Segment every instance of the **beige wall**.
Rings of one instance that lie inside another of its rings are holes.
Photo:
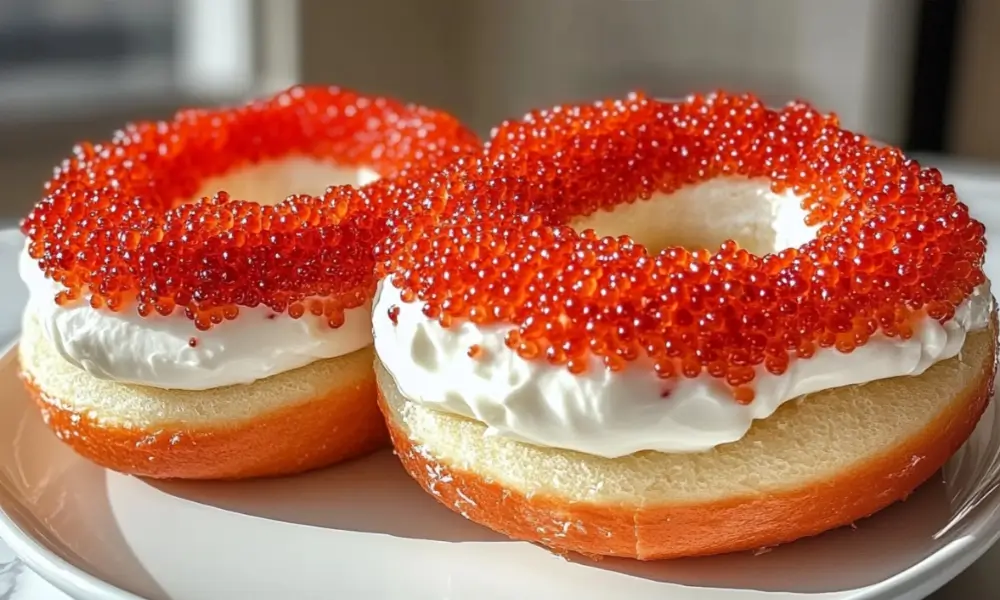
[[[966,0],[967,7],[962,24],[961,43],[959,50],[960,64],[953,103],[953,127],[950,143],[954,152],[964,156],[1000,162],[1000,0]]]
[[[776,102],[798,94],[839,112],[846,124],[892,142],[902,137],[911,56],[898,48],[910,48],[914,1],[905,0],[752,0],[302,0],[298,16],[292,0],[259,0],[264,6],[260,31],[264,44],[265,88],[281,87],[299,78],[313,82],[332,82],[398,96],[452,110],[483,132],[501,117],[518,115],[531,106],[619,93],[637,86],[665,96],[722,85],[755,89]],[[964,58],[955,103],[954,146],[962,155],[1000,160],[1000,0],[970,0],[961,52]],[[132,114],[117,112],[71,126],[49,122],[14,134],[0,130],[0,170],[0,219],[21,217],[39,196],[41,184],[75,140],[105,135]],[[168,113],[168,108],[142,108],[143,118]]]
[[[482,131],[502,117],[519,115],[531,107],[604,95],[618,95],[636,87],[664,97],[721,87],[755,90],[771,102],[783,102],[793,97],[807,97],[825,109],[838,111],[846,125],[891,142],[902,141],[906,119],[915,3],[910,0],[631,0],[301,0],[302,75],[309,81],[338,83],[429,102],[453,110]]]
[[[333,83],[370,92],[391,95],[459,112],[467,110],[470,105],[465,80],[467,75],[466,34],[467,15],[475,3],[462,0],[299,0],[301,5],[299,17],[300,73],[302,81],[309,83]]]

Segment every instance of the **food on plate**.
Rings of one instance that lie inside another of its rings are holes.
[[[182,110],[171,121],[131,123],[104,143],[80,143],[47,183],[44,196],[21,225],[27,239],[19,268],[31,292],[19,350],[23,378],[54,433],[86,458],[116,471],[157,478],[236,478],[288,474],[335,463],[389,444],[375,398],[370,311],[375,286],[372,251],[393,204],[411,177],[437,169],[479,145],[476,137],[453,117],[438,111],[332,87],[299,87],[234,108]]]
[[[618,100],[554,107],[497,126],[482,153],[446,175],[423,180],[424,197],[448,197],[455,210],[441,215],[412,214],[377,247],[379,286],[372,313],[380,400],[398,454],[411,476],[449,508],[496,531],[563,551],[651,559],[713,554],[769,547],[847,525],[901,500],[934,474],[970,435],[990,399],[996,367],[996,312],[984,271],[985,232],[937,171],[840,127],[836,118],[799,101],[774,110],[753,96],[720,93],[662,102],[637,94]]]

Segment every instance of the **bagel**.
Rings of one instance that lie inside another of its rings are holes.
[[[371,369],[373,353],[370,345],[344,356],[323,360],[251,383],[199,391],[163,389],[98,379],[63,359],[45,336],[36,318],[27,312],[18,349],[22,377],[45,422],[63,442],[94,463],[115,471],[165,479],[234,479],[293,474],[357,457],[386,446],[388,440],[381,415],[373,401],[375,390]]]
[[[131,123],[105,142],[78,144],[45,185],[45,194],[21,225],[27,239],[19,267],[30,294],[19,351],[22,378],[52,431],[79,454],[108,469],[151,478],[230,479],[291,474],[344,461],[389,444],[376,402],[370,324],[375,244],[405,202],[398,190],[479,146],[476,137],[452,116],[435,110],[333,87],[296,87],[271,97],[234,107],[184,110],[168,121]]]
[[[498,532],[565,551],[651,560],[716,554],[769,547],[846,525],[903,499],[941,467],[970,435],[992,396],[997,361],[996,308],[984,270],[986,232],[937,171],[840,127],[836,118],[799,101],[769,109],[757,97],[720,92],[669,103],[634,94],[627,98],[543,109],[495,127],[481,153],[423,182],[422,197],[447,199],[452,210],[405,218],[377,248],[379,288],[372,307],[380,403],[397,453],[411,476],[449,508]]]
[[[825,390],[785,403],[773,416],[756,422],[743,439],[697,454],[671,454],[647,451],[612,459],[529,444],[486,433],[486,426],[476,420],[420,406],[402,396],[392,377],[380,363],[376,367],[380,403],[397,454],[410,476],[445,506],[482,525],[516,539],[537,542],[559,551],[650,560],[725,553],[766,548],[854,523],[906,497],[937,472],[970,435],[992,396],[997,350],[995,319],[989,330],[970,334],[959,356],[936,364],[922,375],[879,380],[863,385]]]

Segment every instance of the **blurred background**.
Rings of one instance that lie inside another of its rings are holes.
[[[521,0],[0,0],[0,219],[20,218],[39,196],[42,182],[77,139],[102,139],[127,120],[165,117],[181,105],[227,103],[274,91],[297,82],[336,83],[365,91],[392,95],[448,109],[484,133],[498,120],[546,104],[621,94],[636,88],[664,97],[721,87],[755,92],[777,104],[798,96],[840,114],[846,126],[912,151],[1000,166],[1000,0]]]

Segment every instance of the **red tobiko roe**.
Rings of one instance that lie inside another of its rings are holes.
[[[438,168],[480,146],[475,135],[446,113],[332,87],[296,87],[270,98],[223,110],[184,110],[168,121],[131,123],[103,144],[79,143],[45,186],[45,195],[21,225],[30,242],[29,251],[47,276],[66,288],[55,299],[62,304],[88,296],[92,307],[136,311],[143,316],[183,310],[201,330],[237,317],[240,307],[264,306],[293,316],[324,315],[332,328],[344,323],[344,311],[364,304],[374,292],[372,247],[387,228],[387,218],[405,214],[408,207],[393,205],[410,178]],[[226,192],[187,203],[204,181],[253,164],[292,156],[313,158],[346,167],[369,167],[385,178],[361,188],[347,186],[329,187],[322,196],[294,195],[272,206],[230,198]]]
[[[625,99],[540,110],[496,128],[482,153],[419,182],[421,193],[437,210],[409,215],[378,248],[378,274],[400,289],[403,301],[424,303],[423,313],[448,327],[456,320],[512,326],[505,343],[523,359],[546,361],[581,374],[593,356],[614,372],[645,356],[661,378],[712,376],[727,381],[737,402],[751,403],[756,366],[781,375],[793,359],[808,359],[821,347],[849,353],[877,334],[909,339],[916,319],[925,314],[944,322],[984,280],[985,231],[935,169],[925,169],[895,148],[882,147],[839,127],[837,119],[801,102],[770,110],[756,96],[716,93],[679,102],[660,102],[636,93]],[[668,247],[654,254],[627,237],[603,237],[567,226],[573,218],[722,176],[768,179],[773,192],[794,191],[819,235],[802,246],[758,257],[728,240],[715,250]]]

